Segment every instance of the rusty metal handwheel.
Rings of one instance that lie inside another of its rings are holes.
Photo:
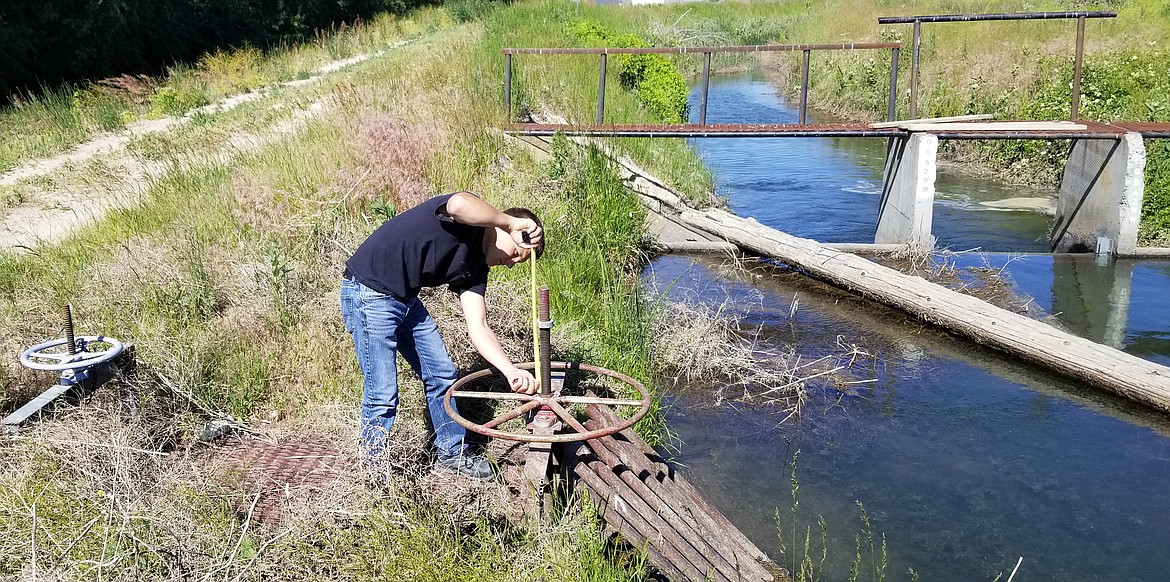
[[[467,384],[499,374],[494,369],[482,370],[463,377],[456,381],[444,396],[444,406],[448,414],[456,423],[473,432],[494,438],[527,442],[571,442],[593,439],[613,434],[630,427],[647,414],[650,407],[650,396],[647,390],[641,383],[626,375],[607,369],[581,363],[551,362],[550,370],[579,370],[616,379],[636,389],[640,393],[641,399],[628,399],[582,396],[569,396],[559,395],[543,396],[539,393],[530,395],[508,392],[481,392],[462,390]],[[564,423],[577,432],[548,435],[540,435],[499,430],[494,427],[546,406],[552,410]],[[602,404],[611,406],[639,407],[633,416],[614,425],[590,430],[580,423],[566,408],[565,404]],[[452,397],[505,401],[514,401],[523,403],[483,424],[474,423],[461,416],[452,406]],[[532,370],[535,364],[530,362],[517,365],[519,369]]]

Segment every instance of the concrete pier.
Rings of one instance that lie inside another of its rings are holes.
[[[1142,135],[1135,133],[1127,133],[1120,139],[1083,139],[1073,142],[1060,189],[1056,215],[1050,235],[1052,252],[1098,252],[1099,239],[1109,239],[1103,252],[1125,256],[1135,254],[1144,190],[1144,174],[1146,155]]]
[[[875,244],[908,244],[928,249],[934,247],[934,238],[931,234],[937,163],[938,137],[927,133],[913,133],[907,137],[892,138],[887,152]]]

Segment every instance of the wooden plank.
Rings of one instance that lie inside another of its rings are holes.
[[[921,118],[913,119],[871,123],[868,127],[875,128],[891,128],[902,127],[907,124],[916,123],[945,123],[961,121],[972,121],[993,119],[995,114],[975,114],[973,115],[967,115],[943,117]]]
[[[813,276],[872,300],[905,311],[925,321],[1095,386],[1106,389],[1161,411],[1170,413],[1170,368],[1064,332],[1042,322],[998,308],[981,300],[877,264],[858,256],[829,249],[812,240],[795,237],[764,226],[752,219],[744,219],[720,210],[697,211],[684,209],[679,216],[685,223],[720,234],[743,248],[793,264]]]
[[[677,531],[670,527],[634,492],[603,463],[595,458],[591,461],[583,458],[575,465],[575,472],[590,488],[594,496],[605,501],[607,506],[616,509],[622,518],[635,528],[649,545],[657,550],[669,560],[670,566],[688,580],[705,580],[709,572],[708,564],[682,539]],[[636,545],[643,540],[634,539],[629,541]]]
[[[984,131],[988,132],[1001,131],[1082,131],[1087,129],[1087,125],[1063,121],[1037,121],[1033,122],[992,122],[972,123],[968,122],[952,123],[909,123],[898,126],[909,131],[922,131],[926,132],[939,131]]]
[[[751,541],[720,512],[708,503],[691,484],[662,461],[655,461],[660,456],[633,432],[628,429],[610,437],[607,441],[619,442],[619,436],[630,445],[622,448],[622,463],[636,471],[645,471],[648,475],[647,482],[651,479],[677,490],[673,495],[689,502],[686,506],[692,510],[687,517],[703,523],[711,522],[708,528],[721,544],[731,549],[737,564],[771,564],[770,558]],[[585,423],[588,427],[592,421],[611,425],[619,420],[610,407],[591,406],[586,409],[592,420]]]
[[[720,572],[725,579],[734,580],[748,576],[753,579],[767,579],[767,572],[754,561],[741,568],[732,562],[738,562],[734,549],[725,542],[725,537],[712,520],[695,519],[697,512],[688,512],[689,507],[675,489],[671,480],[659,481],[656,474],[615,458],[618,454],[625,458],[635,458],[641,456],[635,446],[609,437],[590,440],[587,446],[608,470],[613,471],[624,484],[647,505],[671,528],[675,531],[686,545],[679,550],[700,560],[700,569],[710,572],[712,568]],[[597,426],[597,420],[586,421],[587,426]],[[731,554],[730,559],[723,554]]]

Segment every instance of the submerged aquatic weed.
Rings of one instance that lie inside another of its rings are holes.
[[[793,580],[800,582],[813,582],[824,579],[837,579],[828,565],[830,553],[828,524],[822,515],[816,515],[819,537],[813,537],[811,524],[800,530],[800,522],[804,519],[800,511],[799,480],[797,475],[798,459],[801,451],[795,450],[790,463],[791,507],[789,513],[791,521],[791,533],[789,533],[779,507],[775,508],[776,531],[780,552],[788,557],[786,565]],[[854,535],[854,557],[850,565],[847,580],[851,582],[862,580],[881,582],[887,578],[888,550],[885,534],[882,534],[880,548],[875,547],[874,528],[862,502],[856,499],[861,528]],[[909,568],[908,573],[914,582],[919,578],[913,568]],[[868,568],[863,566],[868,559]]]

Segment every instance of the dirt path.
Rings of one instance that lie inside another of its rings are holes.
[[[181,127],[198,115],[224,112],[271,95],[282,89],[303,87],[317,83],[330,74],[404,46],[411,41],[401,41],[379,51],[329,63],[317,69],[306,79],[271,85],[252,92],[233,96],[190,112],[184,116],[138,122],[128,125],[122,133],[101,135],[65,153],[28,162],[0,176],[0,186],[15,186],[22,183],[25,201],[18,205],[0,210],[0,249],[25,253],[40,244],[60,241],[74,231],[99,219],[112,209],[128,207],[138,202],[146,192],[152,179],[172,168],[175,164],[143,160],[127,150],[127,145],[140,136],[169,131]],[[270,128],[262,134],[238,134],[212,151],[207,151],[201,161],[227,161],[242,153],[254,150],[296,131],[329,107],[325,100],[318,100],[294,113],[291,119]],[[83,167],[99,159],[107,169],[98,180],[84,178]],[[71,186],[51,189],[34,185],[42,178],[62,177]]]

